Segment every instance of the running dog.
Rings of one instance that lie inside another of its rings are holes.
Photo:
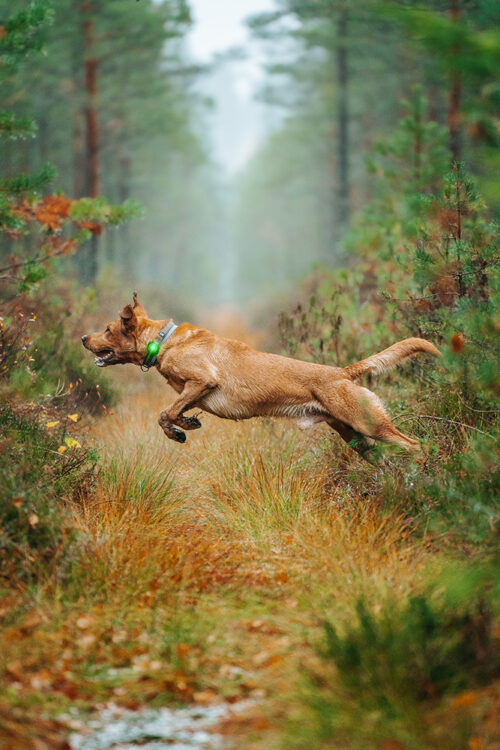
[[[133,302],[122,309],[117,319],[109,323],[104,331],[82,336],[82,344],[96,355],[95,364],[102,367],[118,364],[133,363],[145,369],[154,366],[178,394],[174,402],[160,414],[159,423],[168,438],[184,444],[186,437],[184,430],[200,429],[202,423],[195,417],[184,416],[188,410],[196,408],[223,418],[237,420],[263,416],[295,418],[302,429],[324,421],[362,456],[377,440],[398,445],[410,451],[419,449],[418,442],[395,428],[379,398],[371,391],[354,382],[366,374],[385,372],[407,358],[421,352],[439,356],[439,351],[432,343],[420,338],[409,338],[394,344],[381,352],[343,368],[307,362],[274,354],[257,351],[239,341],[224,338],[202,328],[186,323],[175,325],[172,319],[158,321],[150,319],[134,293]]]

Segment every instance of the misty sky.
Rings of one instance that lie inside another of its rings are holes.
[[[190,35],[190,42],[194,53],[199,57],[206,60],[214,54],[233,46],[245,43],[248,38],[244,23],[244,19],[248,16],[258,12],[268,10],[274,6],[273,0],[190,0],[195,22],[195,26]]]
[[[201,86],[214,100],[215,108],[210,120],[215,157],[229,173],[238,169],[254,151],[259,141],[270,125],[271,114],[260,104],[252,99],[262,80],[259,51],[257,43],[252,43],[244,23],[245,18],[253,14],[272,9],[275,0],[190,0],[194,19],[194,26],[189,35],[190,50],[194,57],[203,62],[208,62],[216,55],[235,47],[244,47],[247,53],[247,60],[227,63],[217,68],[213,74],[204,78]]]

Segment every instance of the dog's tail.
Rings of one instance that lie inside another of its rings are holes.
[[[408,338],[393,345],[384,350],[365,359],[344,368],[344,371],[350,379],[355,380],[366,374],[370,373],[377,374],[385,372],[398,364],[406,358],[421,352],[429,353],[435,356],[440,356],[439,350],[431,343],[425,339],[417,338]]]

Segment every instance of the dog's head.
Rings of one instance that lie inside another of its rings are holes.
[[[146,310],[138,301],[136,291],[133,295],[134,305],[128,304],[120,312],[118,318],[108,323],[104,331],[82,336],[82,344],[96,355],[95,364],[100,367],[117,364],[132,363],[141,364],[144,356],[144,348],[141,344],[141,335],[147,327],[148,321]]]

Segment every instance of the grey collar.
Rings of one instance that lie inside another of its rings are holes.
[[[160,344],[161,347],[167,341],[178,327],[172,320],[161,329],[156,338],[156,339]]]
[[[177,328],[178,326],[173,321],[169,321],[166,325],[162,327],[157,336],[154,340],[149,342],[146,348],[146,353],[141,368],[145,372],[156,363],[158,354],[161,348],[169,339]]]

